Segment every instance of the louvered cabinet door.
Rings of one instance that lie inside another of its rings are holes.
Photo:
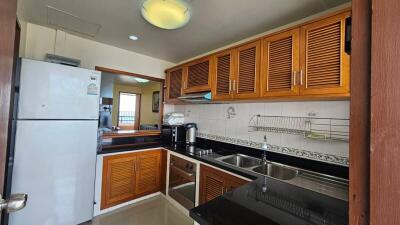
[[[259,81],[260,54],[260,41],[256,41],[237,48],[236,53],[235,78],[233,86],[234,98],[240,99],[243,98],[249,98],[258,97],[260,88]]]
[[[178,68],[167,72],[166,81],[166,87],[167,85],[166,94],[166,102],[173,103],[175,102],[173,101],[178,101],[178,97],[180,97],[182,93],[181,94],[182,89],[183,69],[184,68]]]
[[[223,173],[219,171],[209,167],[202,165],[201,164],[200,173],[200,195],[199,199],[200,203],[201,204],[205,203],[211,200],[224,194],[225,192],[225,178]]]
[[[302,35],[301,52],[302,52],[301,59],[302,78],[301,95],[326,95],[349,96],[350,92],[350,57],[345,51],[345,19],[350,16],[350,12],[346,12],[329,18],[306,25],[301,28]]]
[[[127,201],[131,200],[135,198],[135,169],[136,157],[132,154],[121,154],[123,155],[106,156],[103,160],[102,188],[101,210]]]
[[[156,150],[151,151],[139,152],[138,151],[136,161],[136,176],[135,189],[135,193],[138,197],[159,191],[160,189],[161,164],[161,156],[160,151]]]
[[[213,96],[213,100],[218,100],[231,99],[233,94],[232,90],[232,86],[234,77],[234,50],[229,50],[224,52],[214,55],[214,61],[213,59],[214,64],[213,73],[214,78],[213,79],[213,86],[212,90]]]
[[[300,48],[299,44],[300,28],[294,29],[265,38],[262,43],[263,49],[261,71],[261,92],[263,96],[288,96],[299,95],[299,78],[297,77],[300,71],[299,65],[300,63],[299,54]]]
[[[186,93],[191,93],[209,91],[211,90],[211,57],[207,57],[207,58],[200,59],[190,63],[186,66],[185,67],[183,82],[183,92]]]

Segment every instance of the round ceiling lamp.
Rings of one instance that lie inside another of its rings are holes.
[[[188,23],[190,19],[191,15],[190,8],[185,0],[144,0],[142,6],[141,11],[142,15],[148,22],[157,27],[164,29],[177,29],[182,27]]]

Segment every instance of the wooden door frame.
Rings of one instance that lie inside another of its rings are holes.
[[[161,127],[163,119],[164,109],[165,89],[164,90],[165,84],[165,79],[150,76],[141,74],[135,73],[119,70],[108,68],[107,67],[95,66],[95,71],[105,72],[113,74],[118,74],[131,76],[145,79],[153,81],[160,82],[160,96],[159,103],[160,107],[159,114],[159,118],[158,129],[161,130]]]
[[[349,154],[350,163],[349,170],[349,225],[369,225],[369,206],[370,200],[369,195],[370,179],[369,164],[370,154],[370,103],[371,49],[371,0],[352,0],[352,24],[351,59],[351,74],[350,129]]]
[[[10,133],[11,129],[12,109],[12,99],[14,76],[13,78],[14,64],[16,23],[17,19],[16,15],[17,7],[17,0],[0,0],[0,91],[0,144],[0,194],[4,194],[5,177],[7,160],[7,152],[9,151],[11,134]]]
[[[400,109],[400,94],[399,90],[400,78],[400,44],[399,40],[400,32],[399,26],[400,16],[400,0],[372,0],[371,41],[371,145],[370,170],[371,176],[370,185],[370,225],[396,225],[400,224],[400,210],[399,206],[400,198],[400,178],[399,174],[400,164],[400,154],[399,150],[400,140],[400,119],[399,115]]]

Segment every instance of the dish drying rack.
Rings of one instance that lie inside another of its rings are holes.
[[[348,142],[349,138],[349,119],[335,118],[302,117],[280,116],[275,116],[255,115],[250,118],[249,124],[249,131],[251,132],[258,131],[299,135],[303,135],[305,138],[317,140],[330,140],[343,141]]]

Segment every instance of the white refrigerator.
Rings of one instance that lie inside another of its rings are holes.
[[[26,208],[10,215],[9,225],[75,225],[92,219],[93,213],[95,173],[100,86],[101,76],[100,72],[38,61],[23,59],[21,66],[20,89],[18,108],[14,162],[11,187],[12,193],[27,193],[28,197]]]

